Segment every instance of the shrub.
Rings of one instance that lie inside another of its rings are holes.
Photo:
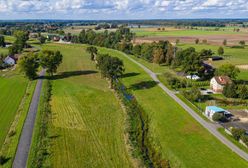
[[[235,140],[239,140],[241,137],[242,136],[245,134],[245,130],[240,128],[233,128],[232,127],[231,132]]]
[[[244,134],[245,135],[242,135],[240,139],[244,142],[247,147],[248,145],[248,136]]]
[[[192,90],[187,91],[183,91],[184,98],[185,96],[188,100],[196,102],[202,99],[202,96],[200,91],[198,87],[194,86],[190,89]]]
[[[219,121],[223,122],[226,121],[226,117],[222,114],[220,113],[216,113],[212,116],[212,120],[218,122]]]
[[[15,135],[16,133],[16,131],[15,130],[11,130],[9,133],[9,137],[11,137]]]

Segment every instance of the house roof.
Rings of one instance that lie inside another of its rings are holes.
[[[225,112],[227,111],[219,107],[215,106],[207,106],[206,108],[215,112]]]
[[[4,60],[4,62],[8,61],[10,59],[15,61],[15,59],[10,56],[7,56]]]
[[[227,76],[215,76],[214,78],[218,84],[223,85],[231,84],[232,82],[232,80]]]

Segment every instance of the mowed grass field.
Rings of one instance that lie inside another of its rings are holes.
[[[162,153],[165,158],[170,160],[172,167],[179,167],[198,168],[202,167],[207,168],[219,168],[217,167],[233,168],[240,167],[238,168],[248,167],[248,163],[242,159],[219,141],[196,121],[170,97],[162,91],[163,90],[156,85],[152,86],[144,86],[139,89],[133,89],[132,91],[139,103],[149,115],[151,120],[151,125],[150,132],[157,142],[159,142],[162,148]],[[107,53],[120,58],[124,61],[126,73],[136,74],[123,79],[124,84],[132,90],[133,86],[142,83],[151,82],[151,79],[144,71],[131,61],[124,57],[123,53],[109,49],[101,48],[99,53]]]
[[[15,71],[11,72],[1,72],[0,70],[0,147],[1,149],[3,143],[4,143],[5,138],[14,119],[21,101],[25,93],[26,88],[28,83],[27,79],[26,79],[20,75]]]
[[[237,34],[241,34],[241,32],[238,33],[238,32],[229,31],[225,30],[226,31],[221,30],[217,31],[213,30],[197,30],[179,29],[165,29],[165,31],[160,30],[160,31],[155,28],[133,28],[132,31],[137,34],[135,35],[138,37],[155,36],[174,36],[178,37],[183,36],[187,36],[204,35],[220,35]]]
[[[6,48],[1,48],[0,46],[0,54],[2,54],[7,55],[8,53],[8,49]]]
[[[79,167],[132,167],[132,165],[126,147],[124,139],[125,116],[120,104],[114,94],[109,88],[107,81],[100,76],[96,69],[95,63],[90,61],[90,56],[85,52],[85,48],[81,45],[69,45],[52,44],[44,46],[44,49],[55,50],[60,50],[64,56],[62,65],[59,67],[57,79],[52,81],[53,88],[52,92],[51,105],[52,116],[49,122],[49,128],[50,136],[49,140],[51,145],[49,150],[50,154],[49,159],[52,167],[58,168]]]

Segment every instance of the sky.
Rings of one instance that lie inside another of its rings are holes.
[[[169,19],[212,18],[248,18],[248,0],[0,0],[0,20],[19,19],[64,19],[83,20],[126,19]]]

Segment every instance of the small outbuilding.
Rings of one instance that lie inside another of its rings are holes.
[[[211,56],[213,57],[209,58],[209,61],[218,61],[223,60],[223,57],[219,56]]]
[[[213,91],[218,93],[222,93],[225,86],[232,83],[232,80],[227,76],[216,76],[212,78],[210,82],[210,87]]]
[[[17,62],[16,61],[13,57],[9,56],[8,56],[4,59],[4,63],[9,65],[13,65]]]
[[[227,115],[231,113],[229,112],[228,111],[216,106],[207,106],[205,111],[205,115],[212,120],[213,115],[216,113],[220,113],[224,115]]]

